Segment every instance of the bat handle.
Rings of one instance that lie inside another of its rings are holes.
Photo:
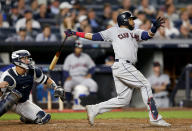
[[[62,50],[64,44],[68,37],[69,36],[66,36],[63,41],[62,46],[61,44],[60,48],[58,52],[57,51],[49,67],[49,70],[53,70],[58,60]]]

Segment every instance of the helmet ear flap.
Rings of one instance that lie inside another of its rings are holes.
[[[127,25],[129,24],[128,18],[125,18],[124,21],[125,22],[122,24]]]

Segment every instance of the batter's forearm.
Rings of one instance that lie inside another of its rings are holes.
[[[146,32],[148,31],[144,31],[142,34],[142,40],[146,40],[150,39],[154,36],[157,31],[158,27],[153,25],[150,31]]]
[[[100,33],[94,33],[96,34],[81,32],[76,32],[69,29],[66,31],[65,32],[66,36],[69,37],[73,35],[77,35],[76,36],[90,40],[97,41],[104,41],[104,40],[101,35]]]
[[[85,38],[91,40],[92,40],[93,36],[93,34],[91,33],[85,33]]]
[[[80,37],[83,38],[90,40],[97,41],[104,41],[104,40],[100,34],[101,33],[94,33],[96,34],[89,33],[79,32],[75,32],[75,35]]]
[[[80,37],[83,38],[87,39],[92,40],[92,38],[93,34],[91,33],[77,32],[75,32],[75,35]]]

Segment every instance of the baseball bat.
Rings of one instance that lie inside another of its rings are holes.
[[[59,49],[56,53],[49,67],[49,70],[53,70],[58,60],[60,55],[65,42],[67,38],[67,36],[66,36],[63,41],[62,44],[61,44]]]

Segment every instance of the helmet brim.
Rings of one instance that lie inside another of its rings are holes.
[[[134,16],[133,17],[129,17],[132,18],[134,20],[138,18]]]

